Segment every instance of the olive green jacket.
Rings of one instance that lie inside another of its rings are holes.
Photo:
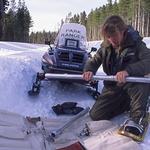
[[[137,31],[132,30],[134,31],[126,31],[125,36],[124,34],[124,39],[119,49],[119,53],[118,51],[113,49],[111,44],[110,44],[107,42],[103,42],[101,45],[101,47],[93,57],[87,61],[86,66],[85,64],[84,72],[88,71],[92,71],[95,74],[100,66],[101,64],[103,67],[104,72],[108,75],[114,75],[119,71],[125,70],[128,72],[129,76],[143,76],[149,73],[150,73],[150,49],[147,48],[145,43],[142,40],[142,39],[137,32]]]

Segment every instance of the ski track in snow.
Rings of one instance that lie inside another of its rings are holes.
[[[27,93],[31,88],[34,79],[37,72],[41,71],[41,57],[47,49],[49,47],[44,45],[38,44],[21,43],[13,42],[0,42],[0,101],[0,109],[8,110],[14,112],[21,114],[25,116],[33,116],[58,117],[54,113],[51,108],[54,105],[68,101],[77,102],[79,106],[85,107],[88,106],[92,107],[94,101],[92,97],[88,95],[84,86],[76,84],[62,84],[57,81],[49,81],[47,82],[43,81],[41,91],[38,97],[29,97]],[[142,149],[146,150],[150,150],[149,146],[150,142],[150,128],[147,133],[144,141],[141,145]],[[100,44],[100,41],[88,42],[89,50],[92,46],[99,48]],[[124,114],[122,117],[118,117],[114,118],[114,122],[120,123],[123,122],[126,116]],[[150,49],[150,38],[146,37],[144,40]],[[99,82],[99,90],[101,90],[103,86],[102,82]],[[102,68],[100,68],[98,74],[102,74]]]

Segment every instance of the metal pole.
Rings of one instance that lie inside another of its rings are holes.
[[[52,138],[53,137],[56,137],[63,133],[63,131],[67,128],[78,119],[83,116],[87,113],[89,112],[90,108],[88,107],[86,108],[82,111],[76,115],[72,118],[59,129],[51,133]]]
[[[56,79],[72,80],[83,80],[83,76],[82,75],[68,74],[56,74],[46,73],[45,76],[45,78],[50,79],[54,79],[58,80]],[[150,77],[127,77],[126,80],[127,82],[131,82],[146,83],[150,83]],[[117,81],[115,76],[99,75],[95,75],[94,77],[93,75],[93,80],[102,80],[113,81]]]

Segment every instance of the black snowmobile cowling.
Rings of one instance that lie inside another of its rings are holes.
[[[62,26],[58,35],[54,43],[54,46],[49,48],[48,52],[47,52],[43,55],[42,62],[42,68],[45,73],[57,73],[82,74],[84,66],[90,55],[87,50],[88,50],[87,47],[86,30],[84,26],[79,24],[73,23],[67,23]],[[92,51],[94,51],[94,48],[92,48]]]

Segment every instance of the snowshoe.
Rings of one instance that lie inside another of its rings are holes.
[[[146,132],[148,128],[149,122],[149,113],[147,113],[145,117],[146,118],[143,118],[141,122],[138,124],[134,122],[134,121],[130,119],[125,121],[125,122],[120,128],[118,131],[118,135],[119,134],[129,137],[138,142],[142,142],[144,139]]]

